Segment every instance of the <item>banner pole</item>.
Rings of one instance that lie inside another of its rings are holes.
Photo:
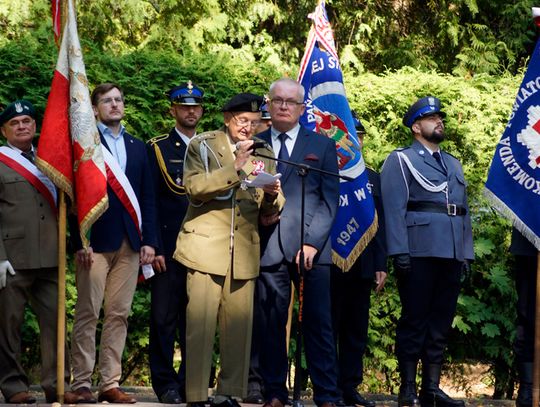
[[[66,216],[66,206],[65,193],[59,189],[58,192],[58,303],[57,326],[57,398],[59,403],[63,404],[65,391],[64,380],[65,380],[66,318],[66,236],[67,227]],[[61,0],[61,21],[60,42],[66,25],[68,8],[67,0]]]
[[[66,285],[66,208],[65,193],[59,189],[58,238],[58,306],[57,329],[57,394],[59,403],[63,404],[65,391],[64,387],[65,373],[65,335],[66,319],[65,317]]]

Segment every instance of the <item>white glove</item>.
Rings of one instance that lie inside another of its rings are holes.
[[[2,260],[4,261],[0,261],[0,289],[6,287],[7,281],[7,273],[8,271],[11,275],[15,275],[15,271],[12,266],[8,260]]]

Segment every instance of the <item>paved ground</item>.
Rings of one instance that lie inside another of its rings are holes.
[[[150,387],[123,387],[121,388],[136,398],[139,402],[134,406],[145,407],[164,407],[164,404],[160,404]],[[515,407],[514,401],[510,400],[473,399],[465,399],[467,407]],[[397,407],[396,396],[376,394],[371,395],[367,394],[367,398],[373,400],[381,407]],[[44,397],[38,386],[32,386],[31,390],[38,400],[38,405],[43,406],[50,406],[50,404],[46,404]],[[313,400],[309,399],[303,400],[305,406],[314,406]],[[96,407],[100,405],[95,404],[80,404],[76,406]],[[258,405],[241,403],[243,407],[254,407]],[[0,407],[13,407],[13,404],[0,404]],[[179,407],[185,407],[184,403]]]

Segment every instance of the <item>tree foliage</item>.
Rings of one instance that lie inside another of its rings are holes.
[[[513,335],[515,293],[509,271],[511,262],[506,251],[509,226],[484,202],[482,190],[494,148],[504,128],[534,36],[529,14],[530,0],[462,0],[448,1],[332,0],[327,7],[335,32],[345,73],[345,84],[350,102],[366,126],[365,157],[369,164],[379,170],[390,150],[409,143],[409,132],[400,122],[410,102],[429,93],[440,97],[447,113],[447,140],[443,147],[462,161],[467,181],[473,224],[476,258],[473,278],[460,297],[448,354],[448,364],[456,369],[463,362],[481,362],[488,365],[498,398],[511,393],[513,386],[511,343]],[[233,93],[248,91],[263,94],[271,81],[283,75],[294,76],[305,42],[309,22],[305,16],[314,9],[314,2],[275,0],[234,0],[198,2],[191,0],[77,0],[79,28],[90,85],[112,80],[124,87],[126,95],[126,124],[130,132],[144,140],[168,131],[172,124],[164,91],[189,78],[205,89],[205,113],[199,130],[213,130],[221,125],[220,107]],[[34,103],[40,117],[44,110],[58,51],[52,39],[49,3],[45,0],[0,1],[0,105],[24,96]],[[396,391],[397,363],[394,354],[394,330],[401,308],[392,275],[384,293],[373,298],[364,391]],[[148,384],[148,340],[149,292],[144,286],[135,293],[123,371],[131,383]],[[23,333],[25,366],[34,368],[39,362],[36,322],[29,313]],[[69,330],[76,293],[70,273],[67,304]],[[466,389],[470,384],[453,377]]]
[[[500,73],[509,69],[514,73],[521,67],[529,54],[535,35],[530,12],[534,0],[445,0],[441,1],[399,0],[328,0],[327,8],[344,68],[356,71],[382,72],[407,66],[462,75],[472,75],[480,73]],[[141,49],[164,50],[219,55],[229,53],[244,61],[269,64],[283,71],[293,72],[303,51],[310,20],[306,17],[315,7],[316,1],[260,0],[250,1],[242,0],[210,1],[182,0],[77,0],[80,36],[102,51],[118,54]],[[50,9],[48,0],[0,0],[0,44],[29,35],[38,41],[50,40]]]

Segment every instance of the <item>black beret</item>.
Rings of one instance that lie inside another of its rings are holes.
[[[173,88],[166,92],[166,94],[169,98],[172,103],[184,105],[199,105],[203,103],[203,99],[204,91],[200,88],[193,84],[192,81],[188,81],[177,86]]]
[[[16,100],[7,106],[0,114],[0,126],[13,118],[18,116],[27,115],[35,119],[36,114],[33,105],[29,102],[25,100]]]
[[[403,118],[403,124],[410,128],[417,119],[430,115],[435,114],[440,114],[443,118],[447,115],[441,109],[441,103],[439,99],[435,97],[431,96],[428,96],[418,99],[414,104],[410,106],[407,112]]]
[[[259,112],[262,105],[264,101],[263,97],[250,93],[239,93],[231,98],[223,107],[221,111],[224,112]]]

